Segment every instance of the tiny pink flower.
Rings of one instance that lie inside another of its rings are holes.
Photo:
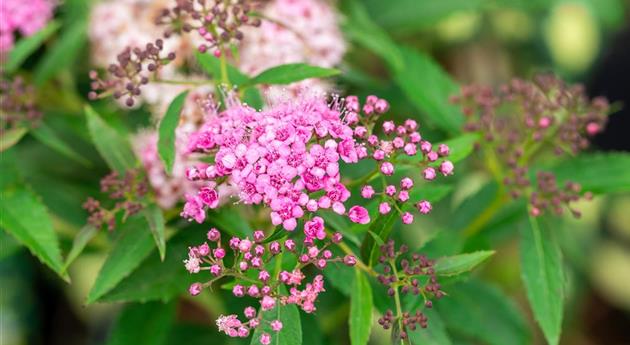
[[[217,248],[213,250],[213,254],[216,259],[222,259],[225,257],[226,253],[225,249],[221,248]]]
[[[418,125],[416,121],[411,119],[406,119],[404,123],[408,130],[410,131],[414,131],[417,129]]]
[[[385,121],[383,124],[383,131],[387,134],[388,134],[392,133],[395,129],[395,125],[393,121]]]
[[[385,189],[385,194],[389,196],[394,196],[396,193],[396,187],[393,185],[388,185]]]
[[[234,286],[232,290],[233,295],[237,297],[242,297],[245,295],[245,291],[243,286],[238,284]]]
[[[252,246],[252,242],[248,239],[245,239],[241,240],[238,246],[239,250],[244,253],[247,252],[249,252]]]
[[[215,242],[219,240],[220,238],[220,233],[216,228],[212,228],[208,231],[207,236],[208,240]]]
[[[427,153],[427,158],[429,162],[432,162],[436,161],[439,157],[437,152],[433,151],[430,151],[432,152]]]
[[[244,309],[244,314],[246,318],[251,319],[255,317],[256,315],[256,309],[250,306],[249,306]]]
[[[416,144],[412,143],[407,143],[404,147],[403,149],[407,155],[412,156],[416,155],[417,151],[417,147]]]
[[[258,279],[263,282],[267,282],[270,278],[270,274],[265,270],[261,270],[258,275]]]
[[[290,251],[292,251],[294,250],[296,246],[295,242],[291,239],[287,239],[284,244],[285,248]]]
[[[211,274],[215,276],[219,276],[220,275],[222,270],[220,265],[215,264],[211,266],[210,269]]]
[[[271,241],[269,248],[271,253],[275,255],[281,252],[281,246],[279,242],[275,241],[273,241],[272,243]]]
[[[398,200],[402,202],[405,202],[409,200],[409,192],[406,190],[402,190],[404,191],[400,191],[398,195]]]
[[[600,132],[601,130],[601,126],[597,123],[593,122],[589,122],[586,127],[586,131],[589,136],[592,136]]]
[[[265,237],[265,235],[263,231],[261,230],[257,230],[253,232],[253,237],[256,242],[258,242],[262,241]]]
[[[334,243],[340,243],[342,241],[343,237],[343,235],[341,233],[337,232],[335,232],[332,237],[333,244]]]
[[[216,208],[219,204],[219,198],[218,193],[214,189],[207,187],[203,187],[199,190],[198,195],[202,202],[210,208]]]
[[[348,266],[354,266],[356,263],[356,258],[352,255],[346,255],[343,260],[344,264]]]
[[[420,144],[421,151],[426,154],[427,154],[432,151],[432,147],[431,143],[425,140],[422,140]]]
[[[354,206],[349,209],[348,215],[351,221],[355,223],[364,224],[368,224],[370,221],[369,213],[368,212],[364,207],[360,206]]]

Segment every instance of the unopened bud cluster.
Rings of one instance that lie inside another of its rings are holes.
[[[35,91],[33,87],[29,85],[20,77],[16,77],[12,80],[2,77],[0,80],[0,108],[1,112],[0,121],[0,135],[4,135],[5,131],[20,127],[31,127],[36,126],[42,116],[35,103]]]
[[[601,131],[605,124],[609,106],[606,100],[602,98],[588,99],[581,85],[568,86],[552,75],[539,75],[532,82],[516,79],[502,86],[496,91],[490,88],[476,85],[464,86],[460,95],[453,97],[451,101],[461,105],[466,118],[465,131],[480,133],[480,141],[476,146],[483,151],[489,165],[499,165],[493,169],[514,198],[525,197],[530,200],[530,207],[534,215],[542,214],[546,210],[551,210],[558,214],[562,213],[565,206],[576,216],[580,214],[569,205],[579,199],[581,190],[578,184],[569,182],[562,188],[558,187],[554,177],[549,173],[538,174],[536,183],[531,183],[530,166],[541,153],[551,151],[558,155],[575,155],[589,146],[589,138]]]
[[[108,198],[115,202],[112,208],[103,207],[99,201],[91,197],[89,197],[83,206],[90,214],[87,222],[98,228],[106,224],[109,231],[113,230],[116,226],[116,216],[122,213],[122,220],[124,222],[129,217],[141,211],[144,207],[143,201],[148,192],[148,184],[143,172],[139,170],[128,170],[122,178],[117,172],[113,172],[101,179],[101,193],[107,193]]]
[[[237,43],[243,39],[243,33],[240,28],[246,25],[260,27],[261,21],[257,18],[251,18],[252,6],[250,0],[179,0],[173,8],[164,9],[156,24],[168,26],[164,37],[168,37],[174,33],[184,33],[197,32],[204,42],[198,45],[198,51],[203,53],[214,48],[214,55],[219,56],[223,47]]]
[[[441,290],[433,267],[434,263],[424,255],[416,253],[406,255],[408,249],[406,245],[402,245],[396,250],[394,240],[390,240],[380,247],[381,255],[378,260],[382,267],[382,273],[377,276],[377,280],[388,288],[388,295],[397,299],[402,295],[408,295],[421,296],[424,301],[424,307],[429,308],[433,306],[432,298],[440,299],[444,294]],[[408,331],[414,331],[417,327],[426,328],[428,324],[428,320],[421,310],[411,311],[403,311],[399,314],[395,314],[393,310],[388,310],[377,322],[385,329],[395,328],[398,332],[398,336],[402,339],[408,339]]]
[[[162,39],[158,39],[153,43],[147,43],[144,49],[138,48],[127,48],[117,56],[117,63],[111,64],[108,68],[109,75],[112,79],[101,79],[96,71],[90,71],[91,86],[92,90],[89,94],[89,99],[96,99],[103,96],[111,94],[115,99],[120,99],[124,97],[125,104],[130,107],[135,104],[134,99],[141,95],[141,86],[148,84],[151,78],[155,76],[160,68],[176,58],[173,52],[167,54],[163,54],[164,44]]]

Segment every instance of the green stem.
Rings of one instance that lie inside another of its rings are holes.
[[[494,199],[488,207],[481,213],[464,229],[463,233],[465,238],[469,238],[473,236],[483,229],[483,228],[494,216],[501,208],[505,202],[506,196],[504,189],[501,185],[498,190]]]
[[[220,50],[221,52],[220,57],[220,61],[221,79],[222,83],[227,87],[231,87],[227,69],[227,62],[226,57],[225,58],[226,53],[221,45]]]
[[[404,330],[402,320],[402,310],[399,293],[398,291],[398,287],[394,287],[394,296],[396,307],[396,319],[398,324],[399,332],[403,332]],[[398,274],[394,260],[390,260],[389,263],[392,268],[394,276],[398,277]],[[401,339],[400,343],[404,345],[404,342],[402,338]]]
[[[364,264],[360,259],[352,250],[348,245],[343,242],[340,242],[336,245],[345,253],[354,256],[356,260],[356,266],[367,273],[372,276],[376,276],[379,274],[370,267]]]

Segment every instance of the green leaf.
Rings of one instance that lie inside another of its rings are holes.
[[[74,23],[65,30],[36,67],[34,73],[34,80],[36,85],[40,86],[60,71],[74,64],[82,48],[84,48],[87,38],[87,16]]]
[[[447,332],[443,321],[439,314],[433,309],[424,309],[423,312],[428,319],[428,326],[425,330],[419,327],[414,331],[408,331],[409,338],[411,343],[417,345],[451,345],[452,342]]]
[[[259,109],[263,106],[263,99],[259,91],[255,88],[249,88],[245,86],[250,82],[250,78],[246,75],[242,73],[235,67],[227,63],[227,71],[228,77],[231,83],[241,88],[243,95],[243,101],[254,108]],[[217,77],[221,75],[220,60],[217,58],[208,54],[204,54],[196,52],[196,57],[199,64],[204,71],[216,79]]]
[[[565,160],[558,164],[548,169],[540,169],[546,171],[548,170],[554,173],[559,183],[566,181],[573,181],[579,183],[582,187],[582,192],[590,191],[597,194],[616,193],[630,192],[630,154],[618,152],[620,153],[585,153],[571,159]]]
[[[368,343],[372,322],[372,311],[373,307],[371,286],[367,278],[362,271],[357,268],[355,270],[355,277],[352,289],[349,322],[351,345],[364,345]]]
[[[67,281],[69,281],[69,277],[61,271],[63,264],[57,236],[53,228],[52,222],[45,206],[33,192],[23,185],[17,185],[4,188],[0,200],[0,227],[4,229],[24,245],[43,263],[49,267]]]
[[[142,212],[147,221],[150,230],[157,248],[159,252],[161,260],[163,261],[165,257],[165,220],[161,209],[157,205],[152,203],[145,208]]]
[[[135,271],[123,280],[113,289],[103,296],[99,301],[106,302],[123,302],[138,301],[142,302],[154,300],[168,301],[177,296],[186,292],[189,286],[201,278],[197,275],[190,274],[184,267],[183,260],[187,258],[188,248],[191,244],[199,242],[204,235],[194,229],[184,229],[169,239],[166,249],[165,261],[161,260],[157,250],[153,251],[151,255],[144,260]]]
[[[451,0],[429,1],[407,0],[397,0],[396,6],[387,6],[387,3],[379,0],[366,0],[366,6],[377,22],[389,32],[393,32],[399,35],[405,34],[410,35],[419,31],[432,28],[440,21],[455,13],[474,11],[482,9],[482,6],[489,2],[486,0]]]
[[[60,28],[60,23],[53,20],[48,23],[46,27],[43,28],[31,36],[23,38],[17,42],[17,43],[9,53],[7,62],[5,66],[5,71],[10,74],[16,71],[25,60],[35,51],[41,46],[43,42]]]
[[[397,45],[388,35],[385,31],[372,21],[364,6],[358,0],[349,0],[344,3],[348,6],[345,12],[349,15],[347,19],[343,24],[344,32],[354,41],[365,47],[386,61],[391,71],[398,72],[404,70],[404,61]]]
[[[449,97],[459,92],[459,86],[433,59],[423,53],[407,47],[402,47],[401,50],[404,61],[404,69],[395,74],[394,78],[407,97],[418,109],[424,113],[433,124],[446,131],[452,133],[459,133],[464,119],[459,107],[449,103]]]
[[[287,84],[311,78],[322,78],[334,76],[340,74],[340,71],[336,69],[314,66],[303,63],[295,63],[291,64],[285,64],[269,68],[251,79],[250,84]]]
[[[71,147],[62,140],[49,126],[42,122],[38,124],[35,128],[31,129],[30,133],[40,142],[61,154],[85,166],[89,166],[90,162],[85,158],[78,153],[75,149]]]
[[[127,140],[123,137],[113,128],[103,121],[101,117],[89,106],[85,106],[85,111],[89,131],[96,148],[112,170],[117,171],[120,175],[124,175],[127,170],[134,168],[136,164],[136,160],[132,150]]]
[[[63,266],[63,272],[65,272],[72,263],[81,253],[89,241],[98,233],[99,229],[90,224],[87,224],[79,231],[75,237],[70,251]]]
[[[5,131],[0,137],[0,152],[4,151],[18,143],[23,136],[28,132],[28,129],[21,127],[17,127],[10,130]]]
[[[271,345],[302,345],[302,332],[300,316],[299,312],[295,304],[280,305],[282,304],[276,302],[276,306],[272,309],[268,311],[261,311],[258,313],[262,313],[262,318],[261,323],[255,330],[251,340],[251,345],[260,345],[260,337],[264,331],[272,336]],[[274,320],[280,320],[284,326],[280,332],[276,332],[272,331],[269,323]]]
[[[468,133],[443,142],[445,144],[450,148],[450,152],[447,159],[454,163],[458,162],[466,158],[473,152],[475,145],[479,139],[479,134],[475,133]]]
[[[470,271],[490,257],[495,254],[495,251],[477,251],[475,252],[439,258],[434,266],[436,274],[443,276],[455,276]]]
[[[531,338],[525,318],[513,302],[497,288],[477,280],[471,280],[451,287],[452,293],[434,303],[434,307],[439,313],[451,334],[456,334],[475,339],[480,343],[491,345],[520,345],[531,344]],[[429,317],[429,328],[434,327]]]
[[[184,91],[177,96],[170,104],[166,112],[159,125],[159,130],[158,151],[160,158],[164,164],[167,173],[171,173],[173,164],[175,160],[176,149],[175,145],[176,135],[175,131],[179,123],[180,114],[185,103],[189,91]]]
[[[387,240],[393,228],[394,222],[400,217],[396,211],[397,210],[391,210],[388,214],[377,217],[370,225],[369,231],[370,231],[376,234],[383,240]],[[370,266],[372,266],[377,262],[378,252],[379,252],[377,243],[372,236],[366,236],[361,246],[361,254],[364,262]]]
[[[235,236],[242,237],[250,236],[253,234],[253,230],[247,221],[247,219],[240,214],[238,207],[234,206],[231,207],[227,206],[223,206],[220,211],[209,210],[207,213],[207,221],[222,231]]]
[[[551,344],[558,344],[561,331],[563,312],[563,306],[565,297],[563,264],[560,249],[555,237],[554,230],[545,226],[544,219],[530,216],[529,226],[524,228],[522,232],[520,251],[522,278],[526,289],[529,302],[535,318],[542,329],[546,339]]]
[[[119,234],[114,247],[100,270],[95,282],[90,291],[87,298],[87,303],[89,304],[99,300],[103,295],[110,291],[126,277],[133,272],[148,255],[153,247],[153,242],[145,217],[132,217],[116,230]]]
[[[161,345],[165,344],[174,321],[176,312],[176,307],[175,303],[164,304],[157,302],[143,304],[131,304],[126,306],[120,314],[114,325],[109,339],[106,345],[128,345],[132,344],[153,345]]]

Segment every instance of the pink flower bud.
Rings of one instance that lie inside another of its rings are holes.
[[[412,143],[416,144],[420,142],[421,142],[422,138],[420,134],[418,132],[414,132],[410,134],[409,138],[411,142]]]
[[[374,105],[374,109],[378,114],[382,114],[386,112],[389,108],[389,104],[386,100],[382,99],[379,99]]]
[[[429,168],[424,169],[423,173],[424,179],[429,180],[429,181],[434,180],[436,176],[436,172],[434,168],[430,167],[427,167]]]
[[[317,257],[319,253],[319,249],[316,246],[312,246],[308,248],[308,256],[312,258],[313,258]]]
[[[201,283],[192,283],[189,288],[189,292],[191,296],[196,296],[200,294],[202,290],[203,287]]]
[[[231,249],[237,250],[239,246],[240,240],[240,239],[236,237],[232,237],[229,241],[229,245]]]
[[[384,159],[385,157],[385,153],[384,151],[379,149],[374,151],[373,156],[374,159],[379,161]]]
[[[370,221],[368,210],[361,206],[354,206],[349,209],[348,215],[351,221],[355,223],[364,224],[368,224]]]
[[[254,285],[252,285],[248,288],[247,293],[248,295],[252,297],[254,297],[258,296],[259,292],[259,290],[258,286]]]
[[[272,330],[278,332],[283,328],[283,325],[281,321],[279,320],[273,320],[270,325],[271,325]]]
[[[407,155],[412,156],[416,155],[417,151],[417,149],[416,144],[412,143],[407,143],[404,147],[404,149],[403,149]]]
[[[333,244],[334,243],[340,243],[342,241],[343,237],[343,235],[341,233],[337,232],[335,232],[332,237]]]
[[[219,276],[221,274],[222,270],[220,265],[215,264],[211,266],[210,269],[211,274],[215,276]]]
[[[323,258],[326,259],[331,259],[332,256],[332,252],[329,250],[324,250],[322,254]]]
[[[429,162],[433,162],[437,160],[438,158],[438,153],[434,151],[430,151],[432,152],[427,153],[427,158]]]
[[[317,259],[316,266],[320,269],[324,269],[326,267],[327,263],[328,262],[324,259],[319,259],[318,261]]]
[[[265,295],[261,300],[261,308],[264,310],[269,310],[274,308],[276,303],[276,300],[273,298],[267,295]]]
[[[249,306],[244,309],[244,314],[246,318],[251,319],[255,317],[256,315],[256,309],[250,306]]]
[[[421,214],[427,214],[431,211],[432,207],[432,206],[430,202],[426,200],[422,200],[416,204],[416,206],[418,210]]]
[[[271,342],[271,336],[267,333],[262,333],[260,337],[260,343],[263,345],[269,345]]]
[[[447,176],[453,174],[454,166],[452,162],[448,161],[443,161],[440,166],[439,169],[441,173],[445,176]]]
[[[242,326],[238,328],[238,337],[244,338],[248,337],[249,333],[249,329],[247,327],[243,326]]]
[[[406,190],[402,190],[404,191],[400,191],[398,195],[398,200],[402,202],[405,202],[409,200],[409,192]]]
[[[430,142],[426,141],[422,140],[424,141],[421,141],[420,146],[421,150],[424,154],[428,154],[432,150],[432,146]]]
[[[388,162],[383,162],[381,165],[380,170],[384,175],[391,176],[394,172],[394,167],[392,163]]]
[[[601,130],[601,126],[597,123],[593,122],[589,122],[586,127],[586,131],[589,136],[592,136],[600,132]]]
[[[221,248],[217,248],[213,250],[213,254],[215,258],[220,260],[224,258],[226,254],[226,253],[225,249]]]
[[[395,129],[395,125],[393,121],[385,121],[382,126],[383,126],[383,131],[387,134],[388,134],[392,133]]]
[[[346,255],[343,260],[344,264],[348,266],[354,266],[356,263],[356,258],[352,255]]]
[[[210,249],[207,243],[203,243],[203,244],[197,247],[198,252],[200,256],[206,256],[210,253]]]
[[[285,248],[290,251],[292,251],[294,250],[296,246],[295,242],[291,239],[287,239],[284,244]]]
[[[402,222],[405,224],[410,224],[413,222],[414,218],[414,217],[411,213],[407,212],[405,212],[402,216]]]
[[[379,204],[379,213],[382,214],[388,214],[391,210],[391,206],[386,202],[381,202],[383,203]]]
[[[238,284],[234,286],[232,290],[234,296],[239,297],[243,297],[245,293],[244,289],[245,288],[241,285]]]
[[[265,270],[261,270],[258,275],[258,279],[263,282],[267,282],[270,278],[270,274]]]
[[[404,123],[408,130],[410,131],[414,131],[417,129],[418,125],[416,121],[412,119],[406,119]]]
[[[396,194],[396,187],[393,185],[388,185],[385,189],[385,194],[389,196],[392,196]]]
[[[448,156],[450,152],[450,148],[445,144],[440,144],[438,147],[438,152],[439,156],[444,157]]]
[[[208,231],[207,236],[208,240],[215,242],[219,240],[220,238],[220,233],[216,228],[212,228]]]
[[[247,262],[243,261],[242,261],[240,262],[239,263],[239,268],[242,272],[243,271],[247,270],[249,266]]]
[[[413,187],[414,183],[412,179],[408,177],[406,177],[402,179],[400,184],[402,189],[407,190],[411,189]]]
[[[252,242],[248,239],[244,239],[242,240],[241,240],[238,246],[239,250],[244,253],[249,252],[252,246]]]
[[[270,250],[271,253],[275,255],[279,253],[280,253],[281,249],[280,243],[276,241],[272,241],[269,246]]]
[[[258,242],[262,241],[265,237],[265,235],[263,231],[261,230],[255,230],[253,234],[254,241]]]
[[[362,197],[367,199],[371,199],[375,192],[372,186],[368,185],[366,185],[361,189],[361,193]]]

